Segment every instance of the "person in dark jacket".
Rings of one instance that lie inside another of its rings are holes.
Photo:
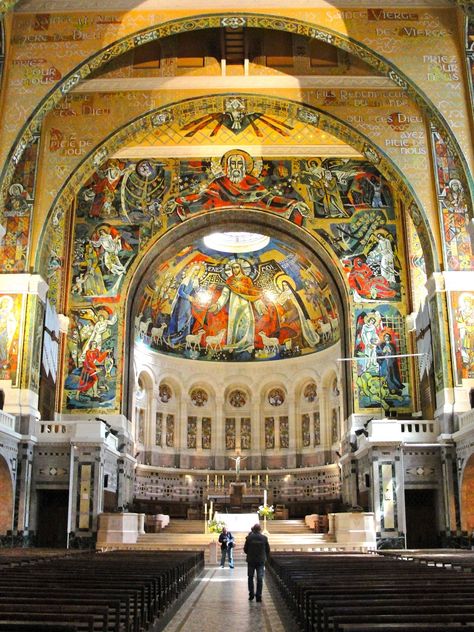
[[[230,531],[228,531],[225,526],[219,536],[218,540],[221,545],[221,568],[225,568],[225,564],[226,554],[228,557],[230,569],[234,568],[233,552],[234,542],[234,538]]]
[[[261,526],[257,523],[252,528],[250,533],[246,538],[244,546],[244,551],[247,556],[248,580],[249,600],[252,601],[255,597],[257,602],[262,602],[262,593],[265,562],[270,555],[270,548],[268,538],[261,533]],[[256,592],[254,589],[254,577],[255,571],[257,576],[256,587]]]

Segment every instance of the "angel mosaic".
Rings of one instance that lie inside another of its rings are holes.
[[[4,380],[11,365],[11,353],[13,349],[13,344],[17,333],[18,321],[15,312],[15,302],[14,298],[8,295],[0,295],[0,374]]]
[[[72,294],[80,296],[114,296],[118,294],[121,283],[129,265],[135,256],[138,239],[138,232],[136,227],[117,227],[104,223],[94,228],[89,236],[84,234],[87,229],[84,225],[77,226],[73,264],[74,275],[71,290]]]

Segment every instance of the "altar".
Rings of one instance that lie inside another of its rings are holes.
[[[258,512],[250,513],[227,513],[215,512],[214,517],[216,521],[221,521],[225,523],[227,529],[232,532],[250,532],[251,528],[256,524],[259,523],[259,516]]]

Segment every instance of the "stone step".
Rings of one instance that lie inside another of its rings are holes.
[[[267,520],[267,531],[270,533],[312,533],[311,529],[305,524],[304,520]],[[204,520],[194,520],[172,519],[169,524],[164,530],[165,532],[174,533],[202,533],[204,528]],[[262,527],[263,529],[263,521],[261,521]]]
[[[171,519],[169,525],[165,529],[166,532],[177,533],[202,533],[204,528],[204,520],[193,520],[175,519]]]
[[[138,544],[146,544],[160,546],[171,546],[185,550],[189,546],[193,547],[195,546],[202,547],[207,546],[212,542],[216,542],[217,538],[213,537],[212,534],[176,534],[162,532],[155,534],[145,534],[138,537]],[[268,538],[271,547],[292,546],[315,546],[334,541],[326,534],[273,534],[269,533]],[[235,541],[235,549],[241,549],[245,541],[246,533],[234,533]]]

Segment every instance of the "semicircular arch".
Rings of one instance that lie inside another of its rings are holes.
[[[0,512],[0,536],[5,534],[12,529],[13,519],[13,483],[12,474],[5,458],[0,454],[0,500],[2,508]]]
[[[463,167],[472,194],[473,186],[472,179],[462,151],[448,123],[421,88],[417,85],[390,61],[361,42],[327,27],[292,18],[270,14],[247,13],[207,14],[171,20],[157,26],[148,27],[138,32],[127,35],[97,52],[73,69],[43,98],[20,131],[14,144],[10,151],[0,174],[0,200],[3,205],[16,167],[26,147],[37,139],[43,117],[53,108],[82,81],[107,63],[134,48],[170,35],[221,27],[239,28],[243,26],[295,33],[328,43],[354,55],[387,77],[404,90],[418,104],[428,112],[430,119],[444,131],[455,149],[459,160]]]
[[[209,95],[195,97],[164,106],[140,116],[131,121],[109,136],[88,154],[76,168],[58,192],[51,207],[40,238],[36,266],[39,272],[46,275],[48,269],[50,253],[60,250],[64,227],[70,211],[74,197],[80,187],[93,173],[98,166],[138,135],[154,129],[154,120],[165,113],[166,124],[181,116],[183,111],[202,110],[202,102],[210,103],[213,98],[221,100],[227,95]],[[397,190],[398,194],[405,204],[418,232],[424,255],[427,275],[439,269],[439,261],[436,250],[434,236],[422,206],[412,188],[398,167],[379,147],[374,148],[374,142],[344,121],[319,109],[296,101],[259,95],[259,102],[264,101],[270,111],[280,111],[282,104],[291,109],[292,116],[311,121],[311,124],[340,138],[368,159],[374,166]],[[159,230],[148,239],[147,250],[153,250],[156,241],[161,239],[163,231]],[[138,258],[129,268],[127,279],[130,279],[139,264]],[[253,94],[238,94],[250,101],[256,98]],[[58,222],[62,223],[63,229],[58,231]],[[126,281],[121,289],[127,292]]]
[[[245,230],[260,231],[271,237],[277,237],[285,234],[285,241],[300,254],[310,261],[316,260],[322,272],[333,288],[333,297],[341,322],[349,324],[349,316],[348,307],[350,302],[347,284],[344,278],[342,268],[336,266],[330,255],[319,241],[300,228],[282,217],[274,216],[269,224],[267,213],[257,211],[250,213],[244,210],[224,210],[193,217],[187,222],[178,225],[160,237],[141,259],[134,272],[124,293],[128,301],[124,309],[124,322],[128,324],[128,329],[118,346],[128,353],[134,348],[134,330],[133,326],[136,305],[143,295],[142,285],[149,271],[159,267],[163,262],[167,262],[172,253],[180,252],[208,232],[210,228],[216,230],[228,228],[230,221],[235,230]],[[235,372],[231,372],[225,382],[225,389],[238,382],[255,393],[255,379],[257,379],[260,387],[260,378],[246,379],[239,375],[235,382],[231,379]],[[341,329],[341,343],[343,347],[348,344],[346,331],[349,329],[343,325]],[[125,356],[123,366],[132,365]],[[129,382],[124,376],[124,387]],[[183,385],[183,389],[187,390],[187,385]],[[127,395],[124,401],[129,400]]]
[[[462,475],[461,492],[461,527],[463,531],[470,533],[474,532],[474,454],[471,454],[463,469]]]

